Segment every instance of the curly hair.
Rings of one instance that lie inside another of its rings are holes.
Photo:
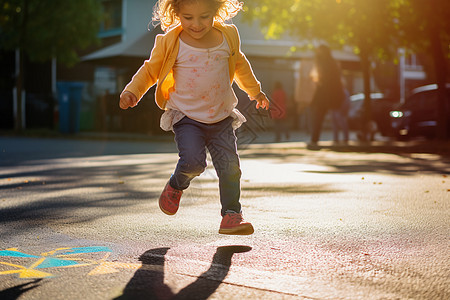
[[[243,3],[238,0],[158,0],[154,7],[152,22],[154,26],[160,24],[163,31],[167,31],[176,26],[180,23],[180,19],[177,15],[182,4],[191,3],[198,1],[204,1],[208,4],[210,4],[215,12],[214,20],[222,23],[234,17],[243,7]]]

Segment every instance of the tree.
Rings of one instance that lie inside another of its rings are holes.
[[[18,102],[18,112],[15,123],[16,130],[21,130],[22,125],[22,101],[21,96],[24,83],[24,57],[26,56],[32,61],[44,62],[55,58],[60,62],[70,66],[76,63],[78,59],[77,50],[84,48],[97,41],[97,35],[101,18],[101,6],[99,0],[80,0],[76,1],[56,0],[0,0],[0,45],[2,49],[19,52],[19,73],[16,79],[16,83]]]
[[[445,112],[446,90],[445,86],[448,79],[448,65],[450,57],[450,2],[447,0],[432,0],[428,1],[418,0],[405,0],[399,12],[398,18],[398,22],[401,33],[401,41],[403,46],[416,51],[429,53],[433,61],[435,82],[438,84],[438,106],[437,110],[438,118],[438,123],[436,135],[437,139],[444,139],[449,137]]]
[[[262,29],[267,38],[276,38],[286,32],[292,36],[313,41],[322,40],[327,42],[334,47],[341,47],[345,45],[354,45],[354,52],[359,55],[363,72],[365,101],[364,102],[365,121],[362,125],[363,131],[367,132],[367,121],[371,119],[370,100],[370,62],[376,58],[386,59],[393,54],[396,47],[393,47],[398,27],[396,20],[398,5],[402,0],[275,0],[246,0],[246,19],[251,20],[258,20]]]

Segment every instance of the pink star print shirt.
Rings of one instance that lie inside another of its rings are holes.
[[[246,120],[241,113],[235,109],[238,101],[233,91],[229,78],[228,61],[230,54],[229,47],[224,37],[222,42],[219,46],[212,48],[195,48],[187,44],[180,40],[180,46],[177,58],[173,68],[175,84],[174,91],[170,95],[170,99],[167,103],[167,110],[163,115],[161,121],[161,127],[165,130],[171,130],[173,125],[178,121],[185,116],[197,121],[208,124],[219,122],[231,115],[236,121],[233,127],[237,127]]]

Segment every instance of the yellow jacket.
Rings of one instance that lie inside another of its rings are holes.
[[[135,74],[130,82],[124,89],[122,93],[127,91],[132,93],[140,100],[150,87],[157,83],[155,98],[156,104],[164,110],[170,94],[174,89],[173,67],[177,58],[179,46],[179,35],[182,30],[181,26],[177,26],[165,34],[156,35],[155,44],[150,56]],[[261,92],[261,86],[255,77],[248,61],[240,49],[240,40],[237,28],[231,24],[223,24],[215,21],[214,27],[221,31],[225,37],[230,48],[229,68],[230,84],[235,80],[240,88],[246,92],[250,97],[254,97]]]

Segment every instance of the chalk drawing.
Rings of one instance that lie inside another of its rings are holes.
[[[7,258],[24,259],[24,265],[20,265],[6,261],[0,261],[0,265],[3,265],[2,269],[8,269],[4,271],[0,271],[0,275],[4,275],[17,274],[19,278],[50,278],[55,276],[51,273],[42,271],[39,269],[64,268],[68,268],[92,266],[93,268],[87,274],[87,276],[109,274],[118,272],[122,269],[127,269],[136,270],[142,266],[140,264],[116,262],[106,261],[112,252],[109,247],[99,246],[92,246],[90,247],[68,247],[58,248],[37,255],[25,253],[16,248],[9,248],[4,250],[0,250],[0,257]],[[83,254],[92,254],[95,253],[104,253],[102,258],[98,260],[83,257]]]

